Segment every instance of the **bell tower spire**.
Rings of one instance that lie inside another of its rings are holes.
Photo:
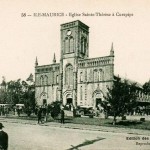
[[[53,63],[56,63],[56,59],[55,54],[54,52]]]

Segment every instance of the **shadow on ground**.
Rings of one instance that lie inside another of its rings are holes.
[[[65,120],[65,123],[73,123],[73,119],[71,118],[65,118],[64,122]],[[60,122],[62,121],[58,118],[54,118],[56,119],[52,120],[52,122]]]
[[[78,148],[92,144],[101,140],[104,140],[106,138],[101,138],[97,137],[97,139],[91,140],[84,140],[86,141],[76,146],[71,145],[72,148],[66,149],[69,150],[80,150]]]

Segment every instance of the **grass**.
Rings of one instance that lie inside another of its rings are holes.
[[[70,117],[66,117],[65,119],[65,123],[81,124],[88,125],[104,126],[111,127],[124,128],[139,129],[150,130],[150,121],[146,121],[144,122],[136,120],[117,120],[117,122],[115,126],[112,124],[113,120],[114,119],[109,118],[107,119],[101,118],[97,118],[81,117],[75,117],[77,118]],[[59,119],[55,119],[57,120],[53,120],[53,121],[59,121]],[[52,120],[48,120],[48,121],[52,121]]]
[[[97,118],[81,117],[74,117],[76,118],[69,116],[67,117],[65,117],[65,123],[81,124],[88,125],[104,126],[113,127],[124,128],[139,129],[150,130],[150,121],[147,121],[147,120],[144,122],[136,120],[120,120],[118,119],[116,124],[115,126],[112,124],[113,120],[112,118],[105,119],[103,118]],[[31,117],[24,116],[16,117],[18,116],[13,117],[9,116],[6,118],[11,118],[27,120],[33,120],[37,121],[37,117],[35,116],[29,116]],[[48,122],[59,122],[60,120],[61,119],[57,118],[54,120],[52,117],[48,116],[47,119]]]
[[[115,126],[112,124],[113,120],[114,119],[108,118],[109,119],[99,118],[72,118],[72,119],[70,118],[70,123],[79,124],[91,125],[102,126],[115,127],[124,128],[139,129],[150,130],[150,121],[140,122],[142,121],[134,120],[118,120]],[[69,120],[67,119],[66,118],[66,122],[69,123]]]

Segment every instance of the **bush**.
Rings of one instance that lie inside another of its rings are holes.
[[[58,117],[60,113],[60,109],[61,103],[60,101],[54,101],[56,102],[52,102],[52,103],[48,105],[48,108],[52,117],[53,119],[54,117],[54,119]]]

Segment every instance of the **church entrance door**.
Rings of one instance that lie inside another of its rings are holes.
[[[101,98],[96,98],[96,106],[97,108],[100,104],[101,106]]]
[[[71,112],[73,102],[72,95],[73,94],[68,94],[66,97],[66,105]]]
[[[72,98],[67,98],[67,105],[69,110],[71,111],[72,109]]]
[[[63,105],[66,105],[68,108],[69,105],[73,106],[73,94],[72,90],[66,90],[63,95]]]
[[[67,98],[67,104],[72,104],[72,98]]]
[[[47,104],[47,100],[45,99],[43,99],[43,105],[46,105]]]
[[[99,110],[101,106],[103,99],[104,101],[103,93],[100,91],[96,90],[93,94],[93,99],[94,103],[93,106],[94,104],[94,109],[95,109]]]

